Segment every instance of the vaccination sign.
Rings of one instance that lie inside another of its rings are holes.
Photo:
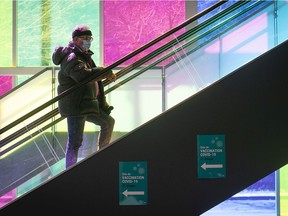
[[[225,139],[225,135],[217,134],[215,135],[197,135],[197,148],[198,170],[198,178],[222,178],[226,177],[226,162]]]
[[[119,162],[119,205],[146,205],[147,203],[147,162],[140,161],[136,161],[134,162]]]

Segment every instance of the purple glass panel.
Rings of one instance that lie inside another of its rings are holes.
[[[140,47],[185,21],[185,0],[165,1],[117,1],[105,0],[103,3],[103,21],[104,49],[103,48],[104,56],[104,65],[109,65],[125,56]],[[138,55],[137,58],[139,58],[150,52],[151,49]],[[168,39],[156,45],[158,47],[164,44]],[[132,62],[125,62],[126,65]]]
[[[12,76],[0,76],[0,96],[1,96],[7,92],[11,89],[12,89]]]

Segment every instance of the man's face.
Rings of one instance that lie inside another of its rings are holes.
[[[89,35],[83,35],[75,38],[77,39],[74,41],[77,46],[81,47],[81,49],[85,50],[83,51],[89,50],[92,40],[93,42],[93,37]]]

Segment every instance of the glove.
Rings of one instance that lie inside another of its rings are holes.
[[[108,115],[110,115],[111,111],[115,108],[112,106],[108,106],[110,105],[104,107],[103,106],[102,111]]]

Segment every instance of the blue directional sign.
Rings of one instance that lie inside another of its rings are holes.
[[[219,134],[215,134],[217,135],[197,135],[197,147],[198,169],[198,178],[222,178],[226,177],[226,162],[225,139],[225,135]]]
[[[147,203],[147,162],[140,161],[136,161],[134,162],[119,162],[119,205],[146,205]]]

